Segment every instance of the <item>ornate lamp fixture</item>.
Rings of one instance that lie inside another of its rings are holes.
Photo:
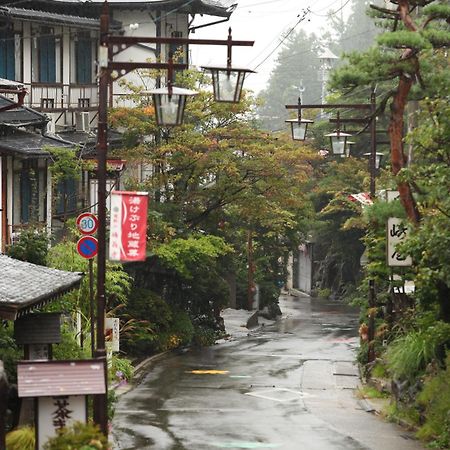
[[[347,139],[352,136],[347,133],[340,131],[340,120],[339,111],[337,114],[337,129],[335,132],[324,135],[330,138],[331,148],[334,155],[345,155],[345,151],[347,146]]]
[[[301,114],[301,99],[299,96],[298,101],[298,119],[289,119],[284,122],[291,124],[291,135],[293,140],[301,141],[305,141],[306,139],[308,125],[315,122],[311,120],[302,119]]]
[[[356,144],[356,142],[352,141],[347,141],[347,144],[345,150],[345,157],[350,157],[351,152],[352,154],[351,147]],[[344,156],[343,154],[342,156]]]
[[[227,43],[227,67],[202,67],[202,68],[211,72],[213,83],[214,98],[216,102],[235,103],[239,103],[242,93],[243,85],[245,77],[248,73],[255,73],[252,70],[243,68],[236,68],[232,67],[232,45],[240,45],[239,41],[232,41],[231,27],[229,31]]]
[[[173,60],[172,55],[169,55],[168,66],[168,78],[167,87],[159,88],[147,92],[152,95],[155,111],[155,119],[158,126],[170,127],[180,125],[183,123],[185,107],[187,98],[199,94],[196,92],[191,90],[173,86],[174,69],[173,68]]]
[[[384,154],[380,152],[375,152],[375,169],[378,170],[380,169]],[[370,152],[368,153],[364,153],[364,156],[368,157],[370,160],[371,156],[371,154]]]

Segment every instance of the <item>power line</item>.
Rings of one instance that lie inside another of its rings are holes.
[[[257,68],[258,68],[267,61],[270,57],[284,42],[292,33],[299,24],[304,21],[307,16],[310,12],[309,8],[305,9],[303,13],[299,19],[296,23],[281,40],[275,48],[254,68],[255,72]]]
[[[329,14],[319,14],[312,11],[312,14],[319,17],[328,17],[336,14],[340,12],[349,4],[351,0],[347,0],[339,9]],[[327,8],[323,8],[325,9],[321,9],[320,11],[322,11]],[[335,1],[333,4],[336,3]],[[331,4],[330,6],[332,6]]]

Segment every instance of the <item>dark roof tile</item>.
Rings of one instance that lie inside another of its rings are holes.
[[[28,312],[33,309],[41,306],[63,294],[77,287],[82,280],[83,274],[78,272],[68,272],[37,265],[30,263],[17,260],[0,254],[0,317],[12,320],[14,320],[19,316]]]

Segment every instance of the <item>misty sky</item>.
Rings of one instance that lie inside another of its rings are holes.
[[[330,10],[336,11],[342,9],[345,18],[349,13],[351,8],[351,0],[239,0],[237,9],[233,13],[229,22],[197,30],[191,37],[200,38],[226,39],[228,27],[232,27],[233,39],[240,40],[254,40],[256,44],[252,47],[233,48],[233,65],[254,70],[259,65],[257,72],[246,79],[245,86],[257,92],[264,88],[274,64],[278,50],[274,51],[283,34],[292,29],[303,15],[303,11],[309,7],[312,12],[294,29],[317,33],[326,25],[326,13]],[[226,47],[191,46],[192,62],[196,65],[218,65],[222,66],[226,64]],[[195,25],[205,23],[205,19],[196,19]],[[207,21],[211,21],[211,17],[207,17]]]

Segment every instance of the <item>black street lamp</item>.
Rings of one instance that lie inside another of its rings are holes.
[[[379,170],[381,166],[382,161],[384,156],[384,154],[380,152],[375,152],[375,156],[374,167],[375,170]],[[369,158],[369,162],[372,157],[372,153],[368,152],[369,153],[364,153],[364,157],[365,156]]]
[[[324,135],[330,138],[331,147],[333,155],[341,155],[341,156],[346,154],[347,144],[348,138],[353,135],[340,131],[340,115],[338,111],[337,116],[337,128],[335,132]]]
[[[307,133],[308,125],[314,123],[312,120],[302,119],[301,110],[301,99],[299,96],[298,103],[298,115],[297,119],[289,119],[284,122],[291,124],[291,135],[293,140],[300,141],[305,141]]]
[[[351,147],[357,143],[353,141],[347,141],[347,144],[345,150],[345,157],[349,158],[352,153],[352,151]]]
[[[152,95],[154,107],[155,107],[155,118],[157,125],[167,127],[178,126],[182,124],[184,119],[184,114],[187,98],[198,94],[197,92],[187,89],[173,86],[173,61],[172,56],[170,54],[168,64],[168,78],[167,86],[149,91],[148,93]]]
[[[248,73],[255,73],[252,70],[244,68],[238,68],[232,67],[232,49],[233,43],[232,39],[231,28],[227,31],[229,32],[227,42],[227,67],[202,67],[202,68],[211,72],[213,85],[214,98],[216,102],[231,103],[239,103],[242,95],[243,84],[245,77]]]

